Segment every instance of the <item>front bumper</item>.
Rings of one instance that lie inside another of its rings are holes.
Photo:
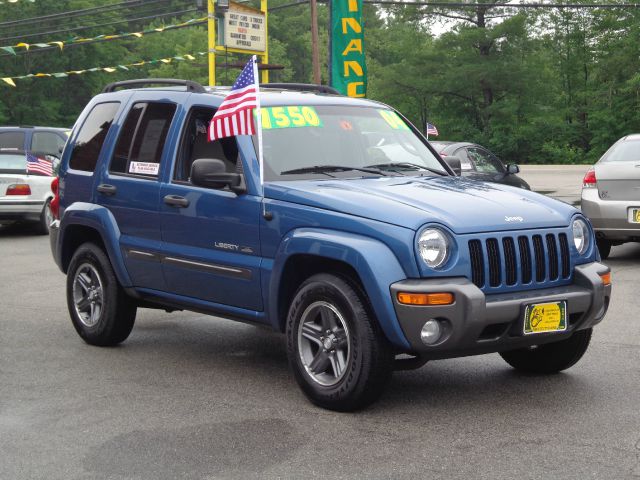
[[[412,352],[426,359],[448,358],[509,350],[558,341],[569,337],[574,331],[589,328],[600,322],[605,317],[611,295],[611,285],[604,286],[600,275],[611,271],[606,265],[595,262],[575,267],[573,284],[566,286],[502,294],[485,295],[478,287],[464,277],[433,279],[405,280],[391,285],[391,292],[397,317],[405,335],[412,348]],[[563,332],[541,333],[525,336],[523,332],[524,310],[527,304],[554,302],[567,300],[567,330]],[[400,291],[414,293],[450,292],[454,294],[455,300],[453,304],[445,306],[417,306],[401,304],[397,301],[397,295]],[[433,318],[440,320],[445,327],[442,339],[432,346],[423,345],[419,334],[425,322]]]

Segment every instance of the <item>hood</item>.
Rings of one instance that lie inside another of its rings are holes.
[[[349,214],[417,230],[426,223],[435,222],[446,226],[458,234],[523,229],[560,227],[569,225],[571,216],[578,211],[568,204],[523,189],[497,184],[474,181],[458,177],[383,177],[373,178],[271,182],[266,184],[266,196],[271,199]]]

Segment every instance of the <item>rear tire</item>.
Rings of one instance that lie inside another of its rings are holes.
[[[53,216],[51,210],[50,204],[51,200],[49,198],[45,203],[38,222],[36,227],[38,232],[43,235],[49,235],[49,226],[53,220]]]
[[[534,348],[526,348],[503,352],[500,353],[503,359],[510,365],[517,370],[529,373],[544,374],[552,374],[569,368],[578,362],[582,357],[588,348],[592,334],[592,328],[576,331],[570,338],[557,342],[541,345]]]
[[[612,246],[612,242],[608,240],[604,239],[597,239],[596,242],[600,255],[603,260],[608,258],[609,257]]]
[[[103,346],[112,346],[120,343],[128,337],[134,325],[137,307],[132,299],[128,297],[116,279],[115,274],[108,258],[102,249],[93,243],[85,243],[78,248],[72,257],[67,274],[67,303],[72,322],[77,332],[84,341],[92,345]]]
[[[356,285],[346,279],[329,274],[317,274],[306,280],[297,291],[290,305],[286,328],[288,357],[295,379],[311,402],[321,407],[338,411],[352,411],[369,405],[379,397],[391,377],[394,364],[394,353],[371,312],[365,296]]]

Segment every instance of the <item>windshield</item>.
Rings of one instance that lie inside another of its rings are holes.
[[[7,173],[16,173],[14,172],[22,173],[26,173],[26,158],[24,154],[17,155],[15,154],[0,154],[0,172]]]
[[[640,140],[627,140],[619,143],[613,146],[603,157],[601,161],[606,162],[625,162],[640,161]]]
[[[261,112],[263,135],[263,148],[265,180],[293,180],[312,175],[319,176],[361,177],[374,174],[385,175],[447,174],[445,169],[424,143],[394,111],[382,108],[343,106],[307,106],[262,107]]]

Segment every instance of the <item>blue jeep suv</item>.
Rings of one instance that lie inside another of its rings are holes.
[[[570,205],[518,188],[457,178],[424,138],[402,115],[382,103],[311,91],[293,91],[282,87],[261,89],[264,179],[261,183],[256,139],[246,135],[208,142],[207,125],[229,89],[205,87],[190,81],[156,79],[115,83],[91,100],[77,121],[63,153],[52,206],[56,216],[50,236],[54,258],[67,277],[67,298],[72,324],[88,344],[106,346],[124,341],[131,332],[137,308],[185,309],[267,326],[286,334],[289,363],[299,385],[312,402],[326,408],[346,411],[364,407],[379,396],[394,370],[419,367],[428,360],[497,352],[516,370],[551,374],[574,365],[587,350],[593,326],[604,318],[611,294],[610,268],[600,263],[590,222]]]

